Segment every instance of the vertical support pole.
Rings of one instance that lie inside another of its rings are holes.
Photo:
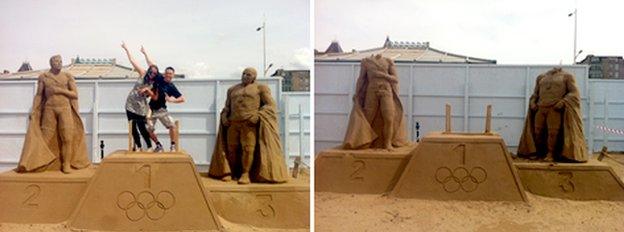
[[[180,150],[180,145],[179,141],[180,135],[180,125],[179,120],[176,120],[175,123],[176,131],[175,144],[176,144],[175,148],[175,152],[179,152]]]
[[[609,119],[608,112],[608,106],[607,93],[605,90],[604,94],[603,107],[603,117],[604,127],[608,128],[608,123]],[[603,147],[607,147],[608,141],[608,134],[606,130],[603,130]]]
[[[525,102],[524,109],[529,109],[529,103],[531,94],[530,81],[529,82],[530,76],[529,77],[530,71],[530,67],[526,67],[525,70]],[[524,110],[524,117],[526,118],[528,110]]]
[[[414,79],[413,75],[414,73],[413,68],[414,70],[414,65],[410,63],[409,87],[408,96],[408,100],[407,105],[408,103],[407,112],[408,120],[409,136],[410,140],[414,140],[414,132],[413,134],[414,129],[413,124],[414,126],[413,120],[414,122],[413,103],[413,87]]]
[[[134,120],[129,120],[128,125],[128,152],[132,152],[133,145],[132,130],[132,121]]]
[[[284,129],[283,144],[282,148],[283,148],[284,159],[285,159],[287,163],[290,163],[290,148],[289,144],[290,136],[290,123],[291,110],[289,106],[290,101],[291,97],[289,94],[285,94],[283,98],[283,111],[284,109],[283,116],[284,120],[283,121]]]
[[[491,129],[491,119],[492,107],[491,105],[487,105],[486,115],[485,130],[485,134],[492,134]]]
[[[445,106],[445,133],[451,133],[452,130],[451,125],[451,105],[447,103]]]
[[[463,101],[464,105],[463,114],[463,130],[464,132],[468,132],[469,125],[469,106],[470,108],[469,101],[469,84],[470,80],[469,73],[469,65],[465,65],[465,76],[464,93],[464,97]]]
[[[91,110],[92,116],[92,125],[91,129],[92,143],[92,160],[98,161],[98,162],[102,160],[103,155],[98,156],[97,154],[97,150],[99,137],[99,120],[98,122],[99,114],[99,102],[100,104],[99,97],[99,81],[95,80],[93,83],[94,90],[93,95],[92,112]]]
[[[594,150],[595,136],[595,130],[594,126],[595,122],[595,118],[594,105],[593,88],[589,88],[588,91],[588,95],[589,95],[588,99],[589,103],[588,115],[589,121],[589,126],[588,130],[589,136],[588,140],[589,144],[589,154],[592,154]]]
[[[304,148],[303,150],[304,144],[303,146],[304,138],[304,132],[303,123],[304,117],[301,104],[300,103],[298,108],[299,112],[299,118],[298,122],[299,130],[299,161],[300,163],[303,159],[304,161]]]

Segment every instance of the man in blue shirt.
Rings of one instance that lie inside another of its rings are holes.
[[[151,111],[147,118],[147,123],[151,138],[156,144],[155,152],[159,152],[163,151],[162,145],[159,141],[155,133],[155,124],[158,119],[169,131],[171,142],[170,151],[176,151],[176,146],[175,141],[178,136],[176,132],[175,120],[168,113],[166,104],[167,102],[174,103],[182,103],[186,101],[173,83],[173,78],[175,74],[175,70],[171,67],[167,67],[165,70],[164,79],[162,82],[154,83],[153,88],[157,96],[156,99],[152,99],[149,103],[150,109]]]

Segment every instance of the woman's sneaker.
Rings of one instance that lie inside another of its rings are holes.
[[[164,150],[161,144],[157,144],[155,150],[154,148],[154,152],[162,152]]]

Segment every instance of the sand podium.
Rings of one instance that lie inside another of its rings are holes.
[[[376,149],[354,150],[348,150],[336,148],[321,151],[315,161],[315,191],[324,192],[352,193],[367,194],[380,194],[391,191],[398,180],[405,166],[409,160],[409,154],[416,146],[415,144],[410,146],[400,148],[395,151],[391,152]]]
[[[607,164],[591,158],[587,163],[551,163],[531,162],[523,161],[515,162],[515,165],[519,171],[520,177],[526,190],[532,193],[543,196],[574,200],[599,200],[624,201],[624,184],[611,167]]]
[[[61,223],[69,218],[87,187],[89,181],[95,170],[94,168],[80,169],[71,174],[64,174],[59,171],[50,171],[34,173],[17,173],[14,171],[5,172],[0,174],[0,204],[4,210],[0,210],[0,222],[9,223]]]
[[[122,230],[220,230],[221,226],[219,220],[210,200],[208,191],[204,189],[192,159],[189,155],[181,152],[162,153],[156,154],[135,152],[117,151],[106,157],[91,180],[87,189],[69,220],[68,225],[74,229],[109,230],[117,231]]]

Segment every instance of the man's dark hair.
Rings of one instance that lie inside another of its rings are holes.
[[[165,71],[168,70],[172,70],[170,71],[175,72],[175,69],[174,68],[169,66],[169,67],[166,68]]]

